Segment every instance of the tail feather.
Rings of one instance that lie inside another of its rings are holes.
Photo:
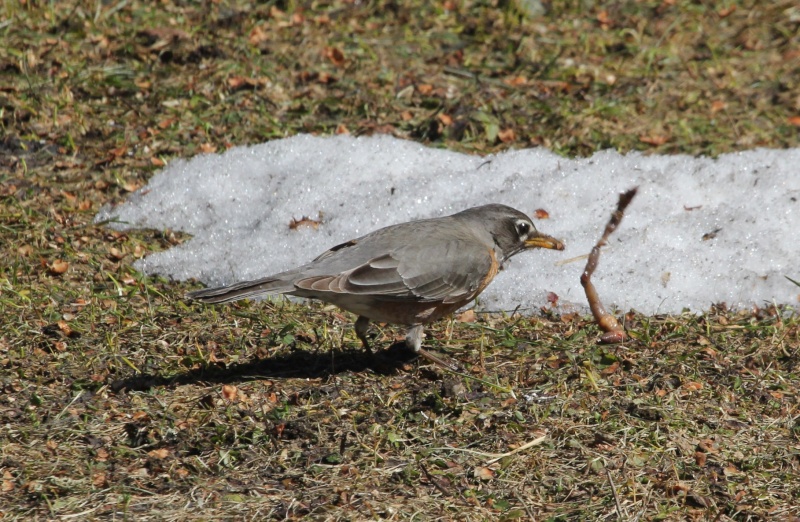
[[[186,294],[186,298],[199,301],[205,303],[225,303],[253,297],[289,293],[295,290],[294,284],[290,281],[278,279],[273,276],[266,278],[250,281],[241,282],[226,286],[204,289],[190,292]]]

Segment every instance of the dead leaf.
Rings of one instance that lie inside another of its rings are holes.
[[[160,120],[157,124],[157,125],[160,129],[164,130],[172,126],[177,120],[177,118],[167,118]]]
[[[664,135],[658,135],[652,134],[650,135],[645,135],[639,136],[639,141],[646,144],[655,146],[659,146],[664,144],[670,139]]]
[[[474,476],[480,480],[485,481],[492,480],[495,475],[494,471],[486,467],[476,467],[473,472]]]
[[[296,230],[301,227],[310,227],[316,230],[318,229],[320,224],[322,224],[322,213],[319,213],[317,221],[305,216],[304,216],[299,220],[292,218],[289,224],[290,230]]]
[[[527,78],[520,76],[507,77],[509,78],[504,79],[504,83],[510,86],[522,86],[527,84],[528,82]]]
[[[473,309],[469,309],[458,315],[456,319],[460,322],[465,323],[472,323],[476,322],[477,318],[475,311]]]
[[[513,128],[506,128],[508,129],[503,129],[499,131],[497,136],[501,142],[506,143],[510,143],[516,141],[517,137],[515,132]]]
[[[723,471],[726,476],[741,475],[742,471],[738,469],[735,465],[728,463],[723,469]]]
[[[66,321],[62,320],[57,322],[58,327],[62,334],[67,337],[76,337],[77,333],[72,329]]]
[[[63,274],[67,271],[69,267],[69,263],[63,260],[55,260],[50,264],[49,263],[48,268],[51,273],[55,275],[59,275]]]
[[[694,457],[695,455],[695,461],[698,466],[703,467],[706,465],[707,459],[707,454],[701,451],[696,451]]]
[[[267,41],[269,38],[269,34],[263,29],[259,26],[255,26],[251,31],[248,37],[248,42],[252,45],[256,46],[261,43]]]
[[[107,480],[105,472],[101,471],[97,471],[92,474],[92,483],[95,487],[100,488],[107,486]]]
[[[134,192],[140,188],[141,184],[135,181],[130,181],[125,183],[122,187],[125,191],[130,192]]]
[[[175,41],[189,39],[189,34],[182,30],[176,28],[166,27],[162,27],[160,28],[149,28],[138,31],[138,35],[147,37],[153,40],[170,40]]]
[[[685,390],[688,391],[697,391],[703,389],[703,384],[699,382],[689,381],[680,386]]]
[[[718,352],[712,348],[708,347],[706,347],[699,352],[703,354],[708,358],[711,359],[716,359],[718,355]]]
[[[610,375],[614,373],[618,370],[620,365],[619,361],[615,361],[615,362],[607,367],[600,371],[600,374],[606,376]]]
[[[676,495],[682,493],[687,493],[690,489],[686,484],[677,483],[667,487],[666,490],[667,494],[672,495]]]
[[[238,391],[237,387],[233,385],[223,385],[222,390],[222,394],[224,398],[230,401],[234,401],[237,397]]]
[[[788,121],[791,125],[800,127],[800,116],[793,116],[788,118]]]
[[[230,89],[234,91],[238,91],[246,89],[254,90],[260,87],[263,87],[269,84],[269,80],[266,78],[257,78],[241,76],[233,76],[227,79],[227,83]]]
[[[609,28],[614,23],[606,10],[601,10],[597,15],[596,19],[600,24],[601,28],[605,30]]]
[[[317,82],[323,84],[328,84],[335,83],[337,80],[334,76],[326,72],[320,72],[317,76]]]
[[[539,208],[534,211],[534,217],[537,219],[549,219],[549,214],[546,210]]]
[[[149,452],[148,453],[149,456],[156,459],[163,459],[169,456],[169,450],[165,448],[160,448],[162,449],[156,449]]]
[[[324,52],[324,56],[330,60],[335,66],[340,67],[344,65],[345,61],[345,57],[342,51],[335,47],[325,47]]]
[[[698,441],[697,447],[698,451],[702,451],[708,453],[717,453],[719,449],[718,443],[714,439],[706,438]]]

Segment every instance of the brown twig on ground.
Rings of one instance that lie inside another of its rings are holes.
[[[614,232],[624,216],[624,211],[637,192],[638,187],[634,187],[624,193],[620,194],[617,209],[613,212],[601,238],[592,250],[581,278],[581,283],[584,288],[591,311],[600,328],[605,332],[601,337],[601,343],[618,343],[624,341],[626,336],[625,331],[613,315],[606,311],[592,282],[591,277],[598,265],[601,247],[607,244],[608,237]]]

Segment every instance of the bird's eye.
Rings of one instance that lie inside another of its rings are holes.
[[[518,221],[516,225],[517,234],[521,237],[527,237],[530,231],[531,226],[528,222],[524,221]]]

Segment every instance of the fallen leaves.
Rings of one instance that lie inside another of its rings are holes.
[[[345,63],[345,57],[343,52],[339,49],[335,47],[329,46],[330,47],[325,47],[323,53],[326,58],[337,67],[344,67]]]
[[[478,479],[482,481],[488,481],[494,479],[495,475],[494,471],[487,467],[476,467],[473,471],[473,476]]]
[[[306,216],[303,216],[300,220],[293,218],[291,219],[288,226],[290,230],[297,230],[303,227],[308,227],[317,230],[323,222],[323,216],[320,211],[316,220]]]
[[[48,264],[47,267],[50,273],[54,275],[62,275],[68,271],[69,267],[69,263],[66,261],[61,259],[57,259]]]
[[[236,386],[228,384],[222,386],[222,394],[225,399],[229,401],[233,401],[236,400],[238,394],[238,390]]]
[[[154,449],[147,453],[147,455],[155,459],[164,459],[168,457],[170,453],[169,449],[163,448],[158,449]]]
[[[501,142],[506,143],[510,143],[515,142],[517,138],[516,133],[513,128],[500,129],[497,136]]]
[[[269,78],[261,77],[263,78],[257,78],[241,76],[233,76],[228,78],[226,82],[231,91],[235,92],[243,90],[256,90],[263,87],[268,86],[270,82]]]
[[[659,134],[651,134],[647,135],[639,135],[639,141],[646,144],[654,146],[659,146],[663,145],[669,141],[669,137],[667,135]]]
[[[477,316],[474,309],[468,309],[457,316],[456,319],[458,322],[465,323],[473,323],[477,321]]]

